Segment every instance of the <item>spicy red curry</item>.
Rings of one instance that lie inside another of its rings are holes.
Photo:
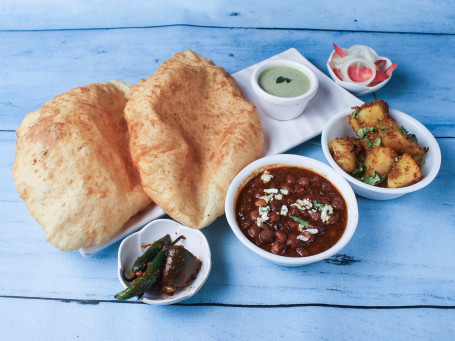
[[[347,221],[347,207],[344,199],[336,187],[325,178],[309,169],[291,166],[275,166],[262,171],[249,180],[238,193],[235,206],[235,213],[237,222],[244,235],[255,244],[265,250],[274,254],[292,257],[302,257],[318,254],[332,247],[341,237],[346,229]]]

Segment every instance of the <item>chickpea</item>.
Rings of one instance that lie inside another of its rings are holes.
[[[254,195],[255,198],[259,198],[259,197],[263,196],[263,191],[261,190],[257,190]]]
[[[297,247],[296,250],[299,255],[303,257],[308,255],[308,251],[304,248],[300,246],[301,247]]]
[[[249,235],[253,238],[257,238],[259,235],[260,231],[260,227],[256,225],[252,225],[254,226],[251,226],[248,230]]]
[[[285,243],[287,239],[287,234],[281,230],[277,230],[275,233],[275,237],[277,241],[279,241],[283,243]]]
[[[304,192],[304,187],[300,185],[296,185],[294,188],[295,193],[296,193],[300,194]]]
[[[302,186],[307,186],[309,183],[309,179],[305,177],[302,177],[298,179],[298,183]]]
[[[315,212],[311,212],[310,214],[312,218],[313,219],[317,221],[319,221],[321,218],[321,212],[317,211]]]
[[[320,184],[321,180],[319,177],[315,177],[311,179],[311,184],[314,186],[318,186]]]
[[[293,176],[289,175],[287,175],[286,180],[287,184],[290,184],[291,185],[295,183],[295,178]]]
[[[263,199],[258,199],[257,201],[256,199],[255,205],[258,206],[266,206],[267,204],[265,200]]]
[[[281,189],[286,190],[290,193],[288,194],[292,194],[293,193],[293,189],[291,185],[286,185],[288,184],[281,186]]]
[[[270,223],[275,223],[279,221],[280,217],[279,216],[276,212],[272,212],[268,215]]]
[[[299,209],[297,207],[293,206],[289,208],[289,212],[288,215],[291,216],[297,216],[299,213]]]
[[[328,183],[324,182],[321,186],[324,191],[326,192],[331,191],[331,187]]]
[[[251,211],[249,215],[251,220],[255,222],[257,219],[258,217],[259,219],[259,212],[255,210]]]
[[[276,200],[272,200],[269,204],[271,208],[271,211],[280,211],[281,209],[282,203],[280,201]]]
[[[332,204],[333,206],[338,209],[342,209],[344,206],[344,204],[343,199],[342,199],[339,197],[335,197],[334,199],[333,197]]]
[[[276,240],[273,244],[271,248],[271,252],[275,254],[279,254],[284,250],[285,244],[282,242],[278,240]]]
[[[273,242],[275,234],[273,229],[268,227],[264,229],[259,233],[259,238],[262,243],[269,243]]]
[[[289,234],[287,239],[286,244],[289,249],[296,249],[297,246],[299,241],[297,238],[298,237],[294,234],[292,233],[290,234]]]

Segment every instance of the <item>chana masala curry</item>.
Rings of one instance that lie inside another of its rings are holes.
[[[345,231],[347,223],[347,206],[343,197],[336,187],[325,178],[309,169],[294,166],[276,165],[263,170],[249,179],[237,194],[235,206],[235,214],[238,225],[245,236],[252,242],[261,248],[274,254],[291,257],[303,257],[318,254],[327,250],[337,243]]]

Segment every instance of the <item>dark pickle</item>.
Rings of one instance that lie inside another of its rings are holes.
[[[189,251],[180,245],[175,245],[170,248],[168,257],[164,268],[163,277],[161,283],[161,290],[168,294],[172,294],[176,291],[188,285],[196,276],[200,269],[202,262]]]

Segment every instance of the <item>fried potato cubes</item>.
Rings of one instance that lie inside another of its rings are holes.
[[[390,115],[388,104],[381,100],[375,100],[358,107],[354,107],[353,113],[348,116],[350,125],[356,133],[358,137],[348,136],[333,140],[330,145],[330,151],[334,159],[343,170],[360,180],[368,184],[391,188],[396,188],[408,186],[418,182],[423,178],[420,169],[423,155],[428,148],[421,148],[418,144],[415,135],[408,133],[404,127],[398,125]]]

